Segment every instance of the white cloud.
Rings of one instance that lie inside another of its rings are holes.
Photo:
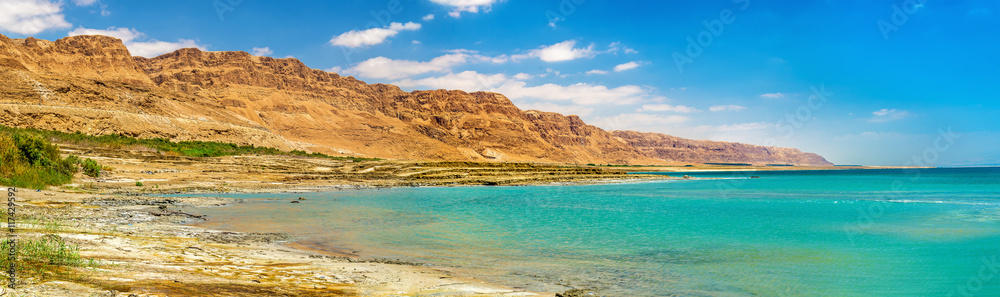
[[[525,73],[519,73],[515,75],[514,74],[513,78],[519,80],[527,80],[532,78],[532,75]]]
[[[627,47],[621,45],[621,42],[614,42],[609,45],[609,49],[605,52],[617,53],[617,52],[622,50],[627,54],[635,54],[639,52],[631,48]]]
[[[72,0],[73,4],[79,7],[84,7],[91,6],[95,4],[99,4],[101,10],[100,13],[103,16],[109,16],[111,13],[107,9],[107,5],[103,4],[98,0]]]
[[[90,35],[102,35],[114,37],[120,39],[128,49],[133,56],[140,56],[149,58],[175,51],[182,48],[197,48],[205,51],[204,45],[199,45],[196,41],[187,39],[180,39],[176,42],[168,42],[151,39],[146,38],[145,34],[137,31],[135,29],[111,27],[106,30],[84,28],[80,27],[69,32],[67,36]]]
[[[390,24],[390,30],[402,31],[403,30],[419,30],[422,26],[421,24],[412,22],[408,22],[404,24],[394,22]]]
[[[430,1],[438,4],[452,7],[452,11],[448,15],[455,18],[460,17],[462,12],[477,13],[481,11],[485,12],[489,12],[493,4],[499,2],[499,0],[430,0]]]
[[[269,47],[257,48],[259,47],[254,47],[251,52],[253,56],[267,56],[273,54],[273,52]]]
[[[490,89],[490,91],[501,93],[512,99],[530,98],[551,101],[568,101],[577,104],[589,105],[594,104],[633,104],[649,99],[649,90],[633,85],[629,85],[612,88],[601,85],[595,85],[584,83],[579,83],[567,86],[552,84],[547,84],[530,87],[525,83],[520,81],[507,81],[503,85]]]
[[[654,126],[672,125],[686,122],[691,119],[686,116],[677,115],[663,116],[653,114],[635,113],[624,113],[614,116],[598,118],[592,122],[602,128],[609,130],[614,130],[639,129],[647,128]]]
[[[672,135],[692,139],[738,142],[755,144],[776,145],[773,141],[776,136],[773,132],[776,124],[768,122],[751,122],[749,123],[736,123],[716,126],[710,125],[698,125],[693,127],[676,125],[660,127],[652,127],[653,129],[665,131]],[[639,127],[636,129],[649,129],[649,127]]]
[[[25,35],[35,34],[52,29],[68,28],[72,26],[65,18],[62,12],[61,2],[53,2],[45,0],[6,0],[0,2],[0,31],[8,32]]]
[[[595,69],[593,70],[587,71],[586,74],[599,75],[607,74],[610,72],[603,70]]]
[[[334,45],[355,48],[379,44],[383,43],[388,38],[396,35],[401,31],[408,30],[413,31],[418,30],[423,26],[419,23],[407,22],[405,24],[394,22],[387,27],[383,28],[373,28],[359,31],[353,30],[342,34],[331,39],[330,43]]]
[[[327,72],[338,73],[338,74],[341,73],[342,69],[343,68],[339,66],[336,66],[323,70]]]
[[[423,22],[424,21],[431,21],[435,19],[435,15],[433,14],[429,14],[422,17]]]
[[[895,109],[882,109],[872,113],[873,117],[868,120],[868,122],[876,123],[885,122],[903,119],[911,115],[908,111]]]
[[[201,50],[205,50],[204,46],[197,44],[195,40],[179,39],[178,42],[167,42],[154,40],[145,42],[133,42],[124,44],[127,46],[131,54],[135,56],[140,56],[149,58],[172,52],[184,48],[197,48]]]
[[[785,97],[785,94],[779,92],[777,93],[769,93],[761,94],[760,97],[763,98],[776,99]]]
[[[485,91],[508,80],[506,76],[502,74],[495,74],[491,75],[481,74],[474,71],[466,71],[456,74],[450,73],[446,75],[438,77],[430,77],[416,80],[412,79],[404,79],[392,83],[403,88],[429,87],[433,89],[451,89],[463,90],[468,92]]]
[[[548,25],[553,28],[555,28],[557,27],[557,23],[564,20],[564,18],[556,16],[557,17],[550,18]]]
[[[407,60],[395,60],[380,56],[364,61],[345,71],[350,74],[368,78],[391,79],[398,79],[431,72],[449,72],[455,66],[475,61],[482,61],[489,60],[489,57],[481,56],[477,55],[470,51],[457,50],[449,54],[443,55],[426,62],[422,62]]]
[[[558,43],[548,46],[544,46],[534,50],[532,50],[525,54],[511,56],[512,59],[517,60],[529,58],[538,58],[543,61],[548,62],[557,62],[573,60],[583,58],[589,58],[594,56],[598,53],[594,49],[594,45],[591,45],[585,48],[575,48],[576,42],[575,40],[568,40],[563,42]]]
[[[629,70],[637,68],[641,66],[638,62],[634,61],[626,63],[622,64],[621,64],[614,67],[614,71],[616,72],[620,72]]]
[[[773,128],[776,124],[765,122],[755,122],[751,123],[744,123],[724,125],[715,127],[714,131],[725,132],[735,132],[744,131],[761,130]]]
[[[738,111],[746,109],[746,107],[745,106],[735,105],[716,105],[710,107],[709,110],[713,112],[728,111]]]
[[[105,30],[84,28],[80,27],[73,30],[68,33],[68,36],[87,35],[101,35],[113,37],[120,39],[124,42],[129,42],[144,37],[144,34],[133,29],[111,27]]]
[[[594,108],[576,105],[559,105],[547,102],[537,102],[535,103],[526,103],[516,104],[523,110],[535,110],[559,113],[565,115],[575,115],[583,117],[591,114],[594,110]]]
[[[647,104],[638,109],[637,112],[648,111],[659,112],[663,112],[667,111],[672,112],[686,113],[697,112],[698,110],[693,107],[681,105],[659,104]]]
[[[583,105],[600,104],[631,104],[650,100],[650,90],[634,85],[629,85],[612,88],[601,85],[595,85],[583,83],[568,85],[547,84],[536,86],[529,86],[523,81],[509,78],[502,74],[481,74],[474,71],[466,71],[456,74],[450,73],[444,76],[419,79],[404,79],[392,83],[401,87],[408,88],[457,89],[469,92],[480,91],[487,91],[501,93],[511,99],[537,99],[545,101],[565,101]]]
[[[867,132],[863,132],[859,134],[854,134],[835,137],[834,136],[834,140],[839,141],[844,141],[863,140],[867,141],[874,140],[882,140],[886,139],[899,140],[916,138],[912,135],[903,134],[896,132],[877,132],[869,131]]]

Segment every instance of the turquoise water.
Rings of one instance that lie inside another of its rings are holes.
[[[480,278],[522,288],[555,291],[566,288],[555,283],[594,288],[608,296],[1000,296],[1000,182],[1000,169],[957,169],[821,171],[817,172],[683,173],[709,179],[578,186],[416,188],[348,191],[299,194],[232,195],[248,199],[248,203],[194,211],[210,215],[209,227],[242,231],[293,233],[301,241],[342,252],[452,266]],[[308,199],[299,204],[288,203],[299,195]]]

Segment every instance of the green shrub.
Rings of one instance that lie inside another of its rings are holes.
[[[95,161],[89,158],[88,158],[82,162],[83,171],[85,175],[93,177],[99,177],[102,170],[102,166],[101,166]]]
[[[84,134],[79,132],[69,133],[54,131],[25,128],[13,128],[0,125],[0,132],[24,132],[38,135],[42,137],[58,139],[59,141],[83,145],[99,146],[111,148],[142,147],[154,149],[160,152],[168,152],[191,157],[213,157],[237,155],[284,155],[326,158],[337,160],[347,160],[356,162],[381,160],[376,158],[347,157],[331,156],[319,153],[309,153],[298,150],[288,152],[269,147],[257,147],[253,145],[241,145],[230,143],[217,142],[189,141],[174,142],[163,138],[141,139],[117,134],[96,136]]]
[[[61,158],[56,146],[49,143],[45,138],[40,135],[24,131],[0,129],[0,170],[0,184],[18,187],[41,189],[49,185],[60,185],[70,182],[73,176],[78,170],[76,157]]]
[[[76,173],[79,169],[80,163],[81,165],[81,161],[78,156],[73,155],[69,155],[69,156],[62,160],[59,164],[59,169],[63,172],[71,175]]]
[[[135,185],[141,187],[143,186],[143,183],[140,181],[136,181]]]

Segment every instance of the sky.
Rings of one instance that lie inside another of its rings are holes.
[[[791,1],[735,0],[674,1],[524,0],[446,0],[300,1],[220,0],[174,1],[54,0],[0,0],[0,33],[13,38],[33,37],[51,40],[82,34],[101,34],[121,38],[133,55],[151,57],[189,46],[211,51],[241,51],[278,58],[295,57],[310,67],[356,77],[369,83],[392,83],[406,90],[445,89],[502,92],[519,107],[577,115],[588,123],[606,129],[665,133],[681,137],[791,147],[820,154],[836,164],[957,166],[1000,165],[1000,0],[813,0]]]

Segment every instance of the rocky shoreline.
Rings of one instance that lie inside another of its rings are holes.
[[[74,183],[39,191],[20,189],[16,205],[19,239],[48,238],[74,249],[89,263],[56,268],[56,273],[24,274],[17,280],[17,289],[5,291],[22,296],[262,296],[385,296],[442,294],[453,296],[555,296],[551,293],[530,292],[463,277],[445,267],[436,267],[390,259],[366,259],[319,250],[296,244],[289,235],[277,233],[247,233],[205,229],[190,224],[208,219],[190,211],[192,207],[219,207],[245,202],[239,199],[210,196],[216,193],[293,193],[399,187],[593,184],[664,179],[668,177],[652,175],[627,175],[623,172],[569,166],[495,163],[431,163],[388,161],[354,162],[286,156],[237,156],[206,158],[177,158],[141,150],[117,150],[62,144],[63,153],[92,158],[110,169],[95,178],[78,175]],[[209,194],[200,197],[166,196],[162,194]],[[582,296],[573,291],[559,296]]]
[[[356,162],[323,158],[271,155],[250,155],[197,158],[170,156],[140,148],[108,148],[61,144],[62,152],[96,160],[109,169],[96,177],[77,175],[74,183],[39,191],[21,191],[17,202],[18,214],[25,219],[18,228],[19,236],[26,238],[53,238],[77,248],[81,257],[97,263],[63,269],[57,274],[27,276],[18,280],[16,294],[31,296],[180,296],[201,295],[224,296],[387,296],[440,294],[454,296],[597,296],[592,292],[564,285],[566,292],[530,292],[468,278],[448,269],[389,259],[365,259],[297,245],[288,234],[234,232],[209,229],[188,225],[206,218],[190,212],[189,207],[218,207],[244,202],[238,199],[210,196],[217,193],[294,193],[408,187],[571,185],[651,181],[682,178],[660,175],[627,174],[631,168],[607,168],[550,164],[452,162],[376,161]],[[204,194],[198,197],[162,196],[166,194]]]
[[[213,230],[185,225],[204,218],[196,218],[182,209],[189,207],[216,207],[240,202],[236,199],[209,197],[186,197],[116,196],[72,193],[57,191],[25,191],[19,197],[17,207],[21,218],[31,218],[19,223],[19,237],[55,236],[78,247],[81,257],[96,260],[98,264],[91,267],[70,267],[68,273],[18,279],[17,289],[6,291],[21,296],[182,296],[201,295],[224,296],[384,296],[442,294],[453,296],[554,296],[550,293],[528,292],[461,277],[441,268],[434,268],[421,264],[385,259],[364,259],[294,248],[287,233],[248,233]],[[39,221],[55,224],[58,228],[39,228]]]

